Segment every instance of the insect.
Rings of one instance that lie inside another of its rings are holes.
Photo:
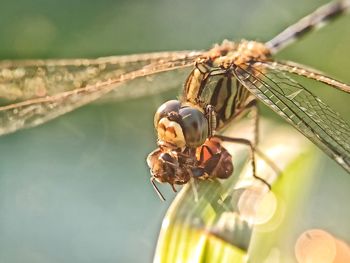
[[[319,99],[287,74],[298,75],[315,80],[349,93],[350,86],[317,72],[317,71],[295,63],[274,61],[271,56],[293,39],[305,33],[320,23],[341,13],[349,6],[349,2],[336,2],[325,6],[288,28],[269,42],[265,43],[243,40],[237,43],[226,41],[203,54],[196,59],[194,68],[186,80],[181,98],[169,101],[160,106],[154,117],[154,124],[158,137],[158,148],[149,155],[147,161],[152,174],[151,181],[160,198],[164,198],[153,181],[169,183],[175,192],[174,184],[184,184],[193,178],[205,179],[210,178],[226,178],[233,173],[233,166],[231,156],[221,144],[221,140],[246,144],[251,147],[252,156],[253,176],[271,187],[266,181],[255,174],[255,165],[254,156],[258,140],[257,131],[254,142],[239,138],[231,138],[216,134],[233,120],[239,117],[248,110],[255,110],[256,121],[254,126],[258,127],[257,101],[261,100],[292,124],[307,137],[319,146],[350,173],[350,145],[349,140],[350,128],[341,118]]]
[[[266,44],[244,41],[238,43],[226,42],[207,52],[197,51],[167,52],[91,59],[4,61],[0,62],[0,86],[1,90],[0,123],[0,134],[10,133],[22,128],[36,126],[56,117],[95,100],[108,93],[119,88],[121,84],[138,78],[176,69],[195,67],[194,71],[210,75],[211,83],[205,84],[210,86],[222,79],[222,86],[226,85],[226,89],[220,89],[219,95],[205,94],[197,100],[197,95],[193,93],[197,77],[192,79],[188,78],[186,84],[189,89],[185,91],[191,104],[196,105],[197,116],[203,120],[198,122],[203,128],[190,132],[194,137],[194,144],[187,148],[182,145],[181,150],[169,147],[169,143],[159,142],[158,157],[163,154],[157,165],[160,166],[162,160],[169,165],[166,169],[178,168],[184,178],[167,179],[164,174],[154,179],[177,184],[185,183],[189,179],[188,167],[196,176],[207,177],[215,171],[216,177],[226,177],[233,169],[229,153],[223,148],[218,140],[213,140],[212,135],[223,127],[242,110],[255,107],[256,99],[264,102],[293,125],[348,171],[350,170],[349,127],[341,118],[300,84],[292,80],[292,75],[298,75],[319,81],[349,93],[349,86],[326,76],[304,66],[288,62],[274,62],[271,56],[295,39],[328,19],[338,16],[348,8],[350,1],[341,1],[328,4],[287,29]],[[218,104],[223,103],[222,109],[228,109],[228,103],[221,92],[229,92],[228,87],[236,87],[240,91],[238,103],[233,107],[234,111],[227,113],[223,111],[219,113]],[[208,104],[205,100],[218,97],[217,103]],[[199,131],[201,139],[199,144],[196,137]],[[219,167],[227,167],[220,171]],[[207,124],[207,135],[205,130]]]

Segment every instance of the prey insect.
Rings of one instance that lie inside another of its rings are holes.
[[[122,84],[140,78],[178,69],[193,68],[185,83],[180,101],[165,102],[158,110],[155,117],[155,126],[158,136],[158,148],[148,156],[148,161],[152,175],[151,180],[154,186],[156,181],[169,183],[173,187],[177,184],[184,184],[192,178],[225,178],[231,175],[233,171],[232,157],[222,145],[222,141],[234,141],[217,133],[248,111],[256,109],[257,102],[263,102],[313,142],[347,171],[350,172],[350,129],[348,124],[335,112],[300,83],[294,80],[295,76],[311,79],[347,93],[350,92],[349,86],[306,66],[286,61],[277,61],[272,58],[278,51],[328,20],[338,17],[350,8],[350,0],[344,0],[327,4],[288,28],[271,40],[265,43],[243,40],[239,42],[224,41],[221,45],[217,45],[208,51],[182,51],[153,53],[89,59],[0,61],[0,135],[38,125],[93,101],[111,92],[122,92]],[[254,153],[259,154],[257,147],[258,137],[253,142],[236,139],[236,141],[250,146],[254,162]]]

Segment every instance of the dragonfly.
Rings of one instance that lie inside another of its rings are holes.
[[[271,56],[292,40],[305,33],[326,20],[335,17],[348,8],[350,2],[334,2],[323,7],[296,23],[268,42],[264,43],[244,40],[237,42],[224,41],[221,45],[217,45],[196,59],[194,67],[184,84],[182,95],[179,100],[170,100],[159,107],[154,118],[154,124],[158,137],[158,148],[149,154],[147,160],[151,173],[151,183],[161,199],[165,200],[154,182],[169,183],[176,193],[175,185],[185,184],[194,178],[202,179],[215,178],[228,178],[233,172],[233,165],[231,156],[222,145],[222,141],[246,144],[251,148],[251,156],[253,177],[259,180],[271,188],[267,181],[256,174],[255,163],[256,144],[258,143],[258,111],[257,104],[259,100],[264,102],[326,152],[350,173],[349,160],[350,146],[349,141],[350,129],[346,122],[336,113],[298,82],[290,75],[298,75],[318,81],[345,92],[350,93],[350,86],[307,67],[296,63],[275,61]],[[255,113],[255,137],[253,142],[242,138],[233,138],[215,134],[247,112],[253,109]],[[264,160],[271,164],[270,160],[260,152]]]
[[[173,101],[158,110],[155,119],[158,135],[158,150],[148,158],[152,173],[151,181],[169,182],[171,185],[187,183],[190,175],[207,178],[210,173],[219,178],[228,177],[233,169],[230,155],[221,144],[220,140],[227,139],[215,133],[223,128],[247,109],[255,109],[257,102],[263,102],[313,142],[347,171],[350,172],[350,129],[348,124],[333,110],[318,98],[302,84],[296,81],[293,77],[302,77],[320,82],[343,92],[350,93],[350,86],[309,67],[294,62],[274,60],[273,56],[281,50],[314,29],[339,16],[349,9],[350,1],[345,0],[326,4],[286,29],[266,43],[243,40],[239,42],[226,41],[209,50],[164,52],[108,57],[93,59],[77,59],[0,61],[0,135],[39,125],[109,94],[113,91],[117,93],[125,83],[170,71],[193,68],[186,82],[181,101]],[[194,106],[194,111],[188,112],[198,120],[183,125],[183,117],[179,113],[184,106]],[[166,178],[167,168],[175,179]],[[203,84],[199,93],[198,84]],[[158,128],[159,121],[164,129]],[[156,177],[157,169],[161,170]],[[179,169],[174,173],[174,167]],[[180,139],[175,137],[182,134]],[[190,132],[185,133],[184,128]],[[182,120],[176,119],[180,116]]]

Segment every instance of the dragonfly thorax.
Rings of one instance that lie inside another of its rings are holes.
[[[157,131],[158,139],[158,144],[164,146],[175,149],[178,148],[184,149],[185,147],[194,148],[201,146],[209,136],[208,121],[204,113],[200,108],[190,104],[183,104],[179,101],[175,100],[170,100],[159,107],[154,118],[154,124]]]
[[[199,58],[197,62],[207,64],[213,67],[217,67],[223,69],[228,69],[234,65],[244,67],[251,61],[265,61],[269,59],[271,55],[269,50],[264,43],[253,41],[242,40],[238,43],[229,41],[230,40],[224,40],[220,45],[216,45],[210,50],[201,57]]]

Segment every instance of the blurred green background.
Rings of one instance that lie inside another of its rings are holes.
[[[173,195],[168,187],[160,187],[169,200],[161,203],[149,183],[149,173],[144,158],[155,146],[153,115],[156,109],[163,101],[175,97],[181,87],[174,87],[173,91],[148,97],[121,102],[89,105],[39,127],[22,131],[0,138],[0,262],[150,262],[152,258],[162,217]],[[269,0],[257,1],[211,0],[195,1],[92,1],[43,0],[14,1],[2,0],[0,12],[0,59],[91,57],[158,51],[192,49],[205,49],[226,38],[238,40],[242,38],[267,41],[287,26],[327,1],[314,0],[276,1]],[[312,227],[324,228],[337,236],[350,242],[349,208],[350,190],[350,176],[325,156],[318,168],[324,176],[316,177],[305,206],[295,218],[302,231]],[[350,20],[349,16],[340,19],[281,52],[278,57],[310,65],[350,84],[349,68]],[[350,121],[349,96],[326,87],[321,87],[316,92]],[[266,111],[265,115],[274,117],[274,113]]]

